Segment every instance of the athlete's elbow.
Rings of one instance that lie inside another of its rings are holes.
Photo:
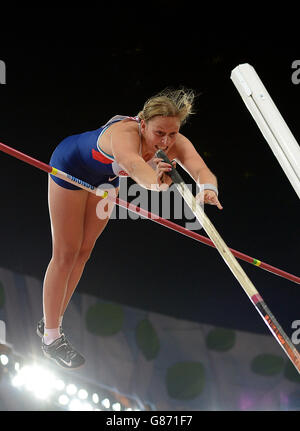
[[[130,175],[131,167],[131,165],[128,159],[123,157],[119,157],[115,155],[114,158],[115,158],[115,162],[124,170]]]
[[[124,168],[125,168],[129,175],[133,177],[140,176],[141,170],[142,172],[144,167],[143,165],[144,163],[138,158],[130,158],[128,159],[123,161]]]

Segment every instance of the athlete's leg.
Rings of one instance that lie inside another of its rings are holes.
[[[45,327],[50,328],[58,328],[59,322],[67,289],[68,281],[83,241],[85,212],[89,192],[82,190],[72,190],[66,189],[58,185],[49,176],[49,192],[48,194],[52,236],[52,257],[47,269],[45,276],[43,290],[43,302],[45,323]]]
[[[101,198],[93,194],[89,194],[87,201],[84,222],[83,238],[81,246],[71,273],[68,282],[67,290],[61,315],[63,315],[75,289],[82,275],[85,266],[91,254],[97,239],[103,231],[107,224],[114,206],[110,204],[108,208],[108,204],[104,205],[104,210],[105,218],[101,219],[97,216],[96,208]],[[115,196],[118,196],[118,187],[115,190]]]

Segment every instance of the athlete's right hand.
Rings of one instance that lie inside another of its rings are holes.
[[[169,175],[165,175],[172,170],[172,168],[169,163],[164,162],[162,158],[156,158],[153,160],[156,164],[156,173],[157,183],[160,191],[164,191],[168,189],[170,184],[172,184],[172,181]],[[176,161],[172,162],[173,167],[177,166],[175,162]]]

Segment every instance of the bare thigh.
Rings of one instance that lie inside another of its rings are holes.
[[[48,199],[50,216],[53,247],[53,253],[57,252],[60,254],[69,251],[79,250],[82,243],[84,232],[84,223],[86,207],[89,192],[82,190],[72,190],[63,188],[54,182],[49,175],[49,180]]]
[[[90,193],[87,199],[86,210],[84,220],[83,238],[82,245],[81,249],[84,254],[89,254],[92,250],[94,246],[97,239],[104,229],[108,221],[114,206],[112,204],[108,207],[105,200],[102,203],[102,198]],[[101,201],[105,210],[106,218],[100,219],[97,215],[97,206]],[[115,189],[115,196],[117,196],[119,188]]]

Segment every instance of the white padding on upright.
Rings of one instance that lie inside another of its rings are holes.
[[[246,63],[238,66],[231,71],[231,79],[239,92],[243,100],[273,152],[297,194],[300,199],[300,149],[298,144],[283,118],[253,67]]]

